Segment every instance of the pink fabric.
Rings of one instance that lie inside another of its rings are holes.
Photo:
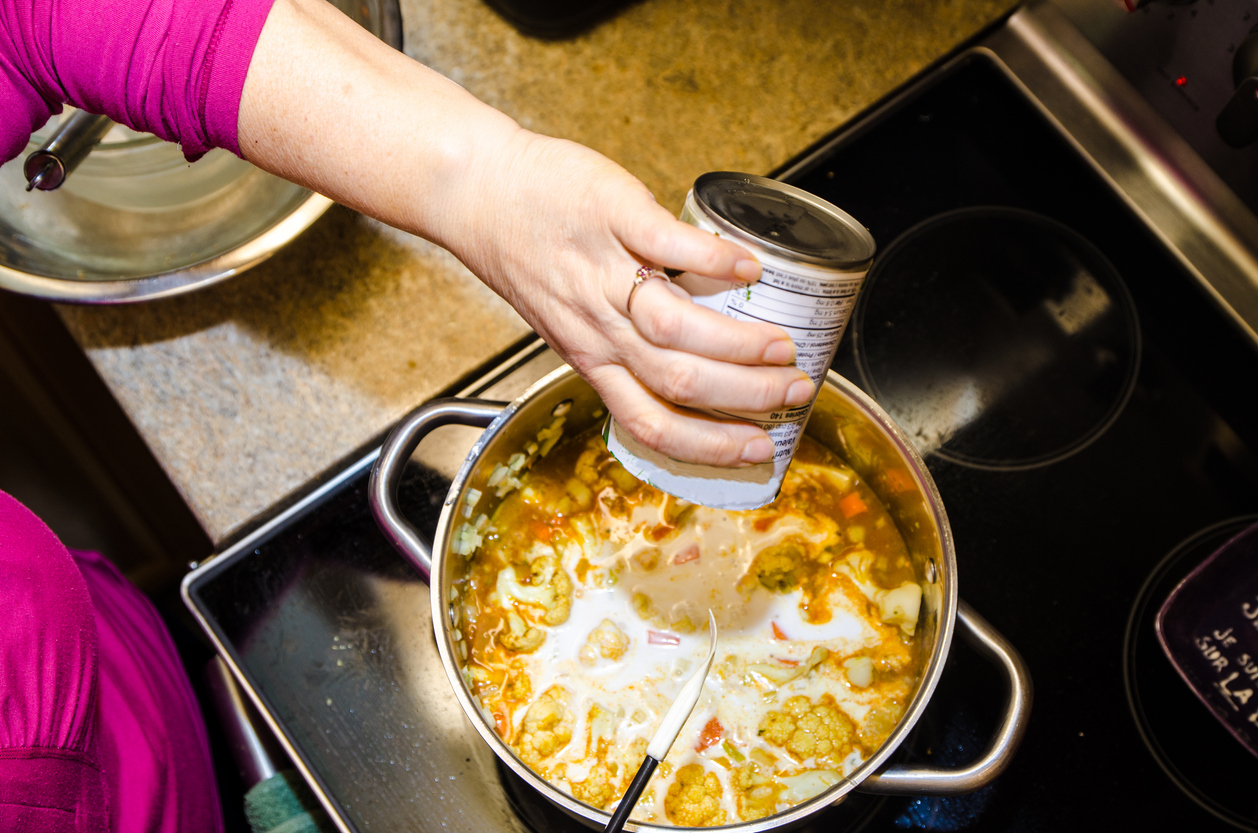
[[[0,632],[6,635],[0,642],[0,830],[91,833],[221,833],[222,823],[207,739],[196,701],[169,636],[154,607],[107,560],[95,553],[68,551],[46,526],[14,499],[0,491]]]
[[[0,4],[0,163],[20,154],[31,133],[67,103],[180,144],[190,160],[217,146],[239,154],[236,120],[248,64],[273,0],[3,0]]]
[[[0,830],[106,832],[109,815],[103,774],[97,753],[97,691],[98,643],[95,614],[86,582],[57,538],[17,501],[0,491],[0,635],[0,750]]]

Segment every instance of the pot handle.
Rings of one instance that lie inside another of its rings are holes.
[[[1008,680],[1008,700],[1004,719],[991,743],[980,758],[963,767],[955,768],[942,768],[920,763],[904,763],[890,765],[864,779],[856,788],[867,793],[926,796],[961,794],[981,788],[995,780],[1010,764],[1028,726],[1032,701],[1032,683],[1028,667],[1015,648],[963,600],[958,605],[958,621],[961,626],[961,634],[972,647],[1004,669]]]
[[[439,426],[453,424],[486,428],[508,407],[508,403],[473,399],[447,398],[430,401],[412,411],[395,427],[386,440],[372,469],[368,489],[372,514],[389,543],[411,563],[425,582],[429,581],[432,560],[431,546],[400,512],[395,498],[405,465],[423,438]]]

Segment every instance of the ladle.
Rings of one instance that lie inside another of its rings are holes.
[[[37,189],[47,191],[58,189],[115,124],[108,116],[91,114],[81,110],[74,113],[58,125],[49,138],[40,148],[28,155],[24,163],[23,172],[28,182],[27,192]]]

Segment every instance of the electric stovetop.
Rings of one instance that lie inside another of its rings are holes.
[[[1012,767],[990,787],[958,798],[884,798],[858,794],[815,819],[809,830],[1007,831],[1084,829],[1258,830],[1258,763],[1211,717],[1173,672],[1154,639],[1152,617],[1174,584],[1232,533],[1258,520],[1258,412],[1249,405],[1258,384],[1258,349],[987,52],[966,53],[783,171],[784,178],[843,207],[870,228],[881,249],[833,366],[875,396],[919,444],[942,494],[957,542],[960,594],[1011,641],[1028,661],[1037,691],[1029,731]],[[580,829],[499,767],[467,724],[435,655],[426,589],[373,526],[365,496],[370,457],[349,468],[308,500],[190,577],[186,597],[249,686],[343,826],[349,830],[559,831]],[[1004,691],[996,671],[958,641],[928,711],[904,755],[945,764],[963,764],[984,749],[999,715]],[[444,429],[422,445],[402,490],[402,506],[431,535],[451,475],[476,433],[466,429]],[[465,393],[508,400],[559,362],[535,343]]]

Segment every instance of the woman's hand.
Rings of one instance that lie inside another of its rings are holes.
[[[749,424],[715,419],[689,409],[760,412],[806,403],[814,391],[810,379],[793,365],[795,348],[786,332],[772,325],[738,322],[692,303],[684,291],[658,278],[644,281],[627,308],[635,273],[643,265],[666,267],[733,281],[755,281],[760,267],[746,249],[680,222],[658,205],[642,183],[611,161],[584,146],[531,133],[434,72],[384,46],[321,0],[277,0],[254,53],[241,102],[239,136],[242,153],[252,162],[393,225],[429,238],[453,252],[484,282],[505,298],[548,343],[595,387],[619,423],[643,444],[682,460],[730,466],[769,460],[774,450],[765,432]]]
[[[441,242],[510,303],[596,389],[620,424],[642,443],[679,459],[724,465],[770,460],[774,447],[761,429],[744,423],[715,420],[688,408],[762,412],[808,402],[814,390],[810,379],[794,366],[794,345],[783,329],[767,324],[740,323],[693,303],[683,289],[658,278],[645,281],[634,295],[632,310],[626,308],[636,271],[643,265],[655,265],[748,283],[758,278],[760,266],[745,249],[681,222],[657,204],[644,185],[609,160],[584,146],[517,130],[493,165],[476,165],[477,177],[464,188],[463,233]]]

